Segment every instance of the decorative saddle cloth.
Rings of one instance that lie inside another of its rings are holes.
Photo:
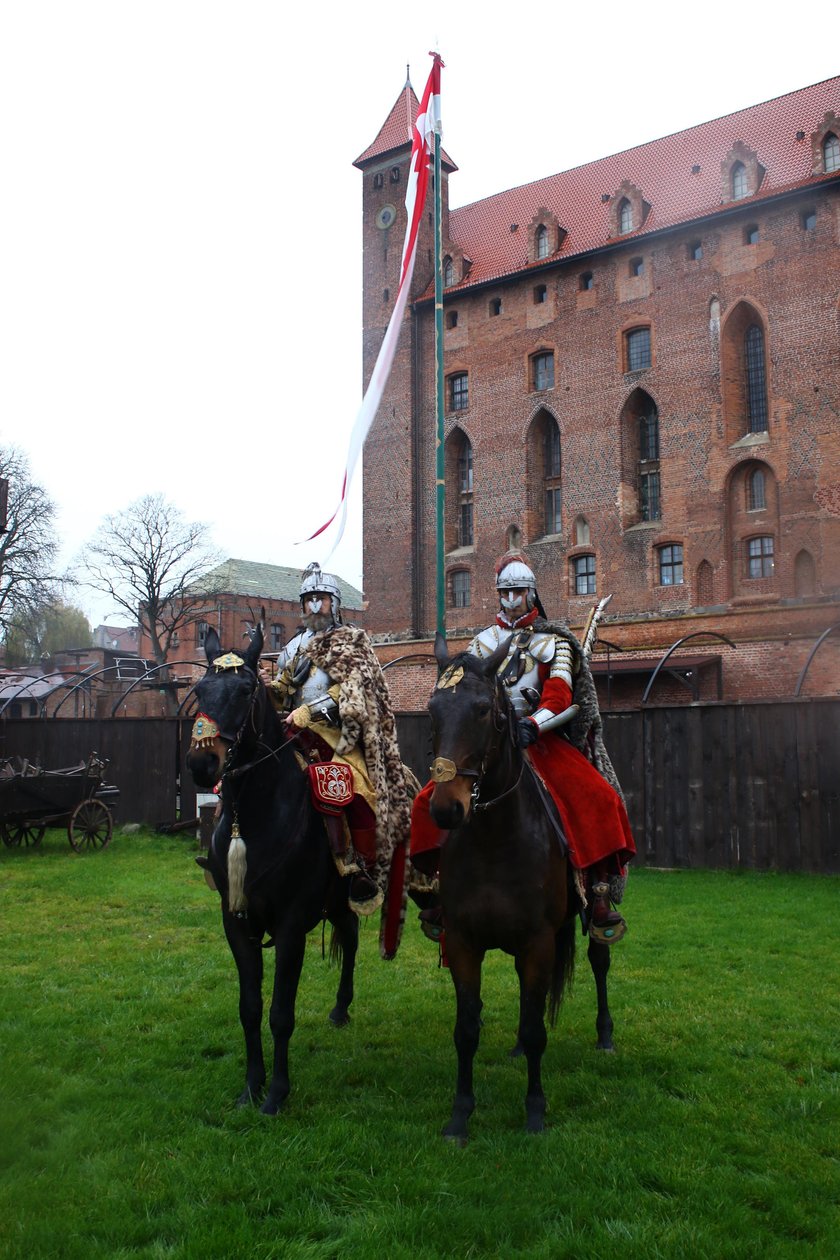
[[[349,765],[326,762],[316,762],[308,765],[313,803],[317,809],[326,814],[337,814],[351,803],[355,795],[354,791],[352,771]]]

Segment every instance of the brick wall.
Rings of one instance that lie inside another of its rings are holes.
[[[718,218],[620,245],[539,272],[547,300],[535,303],[533,274],[445,297],[445,311],[457,310],[457,325],[445,331],[445,373],[469,372],[469,406],[446,417],[447,438],[463,432],[473,447],[474,543],[458,551],[448,535],[447,580],[457,568],[471,575],[471,604],[445,611],[448,633],[466,633],[491,621],[496,607],[492,565],[513,539],[519,540],[535,573],[547,613],[580,624],[594,599],[574,594],[570,565],[577,556],[595,554],[597,596],[613,593],[607,634],[624,648],[663,651],[683,633],[708,627],[739,643],[724,664],[728,697],[788,695],[816,637],[840,617],[840,358],[837,353],[840,201],[836,187],[823,186],[765,205],[727,206]],[[391,381],[364,451],[364,567],[369,629],[407,640],[427,637],[435,626],[435,373],[432,305],[425,301],[407,319]],[[542,489],[531,426],[543,411],[559,425],[562,453],[562,532],[543,535]],[[659,416],[662,519],[639,520],[638,412],[653,403]],[[386,286],[380,238],[372,225],[369,175],[365,174],[365,370],[368,375],[384,329],[386,309],[370,320],[372,287],[395,289],[395,260]],[[768,408],[767,435],[744,429],[743,332],[755,322],[764,337]],[[624,334],[641,325],[651,328],[651,367],[626,373]],[[767,576],[749,576],[747,542],[758,537],[773,538],[773,567]],[[554,387],[535,393],[528,378],[530,357],[546,350],[554,353]],[[682,546],[684,583],[660,585],[658,547]],[[836,694],[838,678],[825,665],[835,651],[827,646],[812,666],[808,684]],[[765,480],[766,507],[747,506],[748,477],[759,468]],[[413,701],[414,684],[396,681],[396,666],[390,684]],[[813,206],[817,229],[804,231],[801,214]],[[744,244],[748,223],[760,229],[757,244]],[[592,270],[593,287],[581,291],[580,273]],[[643,258],[642,275],[631,275],[631,259]],[[502,313],[490,315],[490,301],[501,296]],[[588,543],[577,540],[580,521],[588,527]],[[699,239],[703,257],[694,259],[690,247]]]

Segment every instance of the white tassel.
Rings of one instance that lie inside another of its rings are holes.
[[[228,882],[229,886],[228,893],[229,909],[231,913],[243,913],[248,905],[244,893],[244,885],[247,866],[246,857],[246,846],[240,835],[238,823],[233,822],[227,860]]]
[[[612,598],[612,594],[608,594],[591,610],[585,629],[582,642],[583,655],[586,660],[590,658],[597,639],[597,628],[606,607]]]

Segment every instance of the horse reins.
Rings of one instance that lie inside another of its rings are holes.
[[[519,773],[515,781],[501,793],[487,801],[479,801],[479,794],[482,782],[487,769],[487,754],[486,752],[479,770],[460,768],[447,758],[436,757],[431,767],[431,777],[435,783],[447,782],[456,777],[471,778],[475,780],[470,793],[471,807],[476,812],[487,810],[503,800],[517,789],[522,779],[525,765],[524,756],[520,762]],[[513,730],[515,715],[512,708],[508,707],[507,715],[503,712],[499,700],[501,685],[497,677],[492,712],[494,729],[501,734],[507,725],[512,744],[514,744]]]

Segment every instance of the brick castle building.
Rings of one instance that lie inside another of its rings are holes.
[[[493,562],[509,547],[525,552],[549,616],[566,615],[574,628],[603,594],[614,594],[601,634],[612,645],[611,702],[637,704],[654,665],[677,640],[691,638],[669,662],[677,668],[651,699],[789,697],[821,634],[840,621],[840,77],[456,209],[448,205],[456,165],[442,154],[442,200],[444,296],[447,632],[460,641],[493,618]],[[428,650],[435,625],[435,382],[432,203],[419,245],[411,298],[388,388],[364,449],[364,566],[369,630],[392,643],[382,658]],[[417,100],[408,84],[374,140],[355,162],[363,178],[364,372],[369,377],[393,305],[405,227],[404,199],[409,151],[405,104],[416,114]],[[826,637],[809,670],[803,694],[837,694],[840,671],[840,634]],[[398,707],[421,707],[429,694],[428,671],[394,670],[388,676]]]

